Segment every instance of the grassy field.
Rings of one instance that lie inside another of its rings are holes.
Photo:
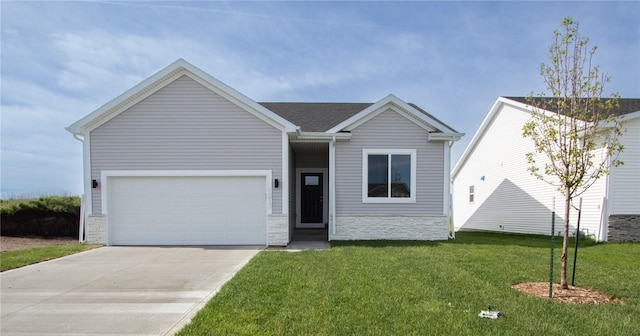
[[[277,251],[262,251],[221,290],[179,335],[506,335],[637,335],[640,328],[640,244],[597,244],[586,242],[579,251],[576,285],[595,289],[624,301],[622,305],[572,305],[526,296],[512,289],[511,284],[533,281],[549,281],[549,237],[474,233],[461,233],[454,242],[377,242],[335,243],[330,250],[293,253]],[[505,315],[496,320],[484,319],[476,315],[490,304]],[[559,258],[555,269],[559,270]]]
[[[17,268],[36,263],[62,257],[98,247],[100,245],[82,244],[69,244],[67,245],[63,245],[46,247],[42,247],[22,250],[10,251],[0,253],[0,271],[4,271]]]

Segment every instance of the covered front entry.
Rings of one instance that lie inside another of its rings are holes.
[[[329,144],[325,142],[305,142],[301,143],[291,143],[294,153],[293,160],[295,164],[295,190],[296,194],[295,213],[295,223],[291,223],[294,230],[294,239],[302,234],[305,234],[305,229],[317,229],[324,230],[327,228],[329,220],[329,203],[330,199],[329,184]],[[321,234],[320,237],[327,237]]]
[[[109,245],[266,245],[267,241],[266,226],[267,210],[267,176],[108,176],[102,180],[106,183],[106,202]]]

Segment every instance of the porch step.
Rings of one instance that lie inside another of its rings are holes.
[[[325,229],[294,229],[293,235],[292,242],[301,241],[324,241],[324,242],[328,241],[328,231],[325,227]]]

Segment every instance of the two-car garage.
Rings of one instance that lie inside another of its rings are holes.
[[[102,193],[103,205],[107,215],[108,245],[267,245],[266,225],[267,216],[271,209],[270,171],[210,172],[206,173],[195,171],[186,172],[138,171],[113,171],[103,173],[102,179],[103,187]]]

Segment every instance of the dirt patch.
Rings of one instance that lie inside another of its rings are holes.
[[[77,243],[79,240],[70,237],[56,238],[27,237],[16,237],[0,236],[0,252],[27,249],[39,247],[43,247],[61,245]]]
[[[622,301],[605,295],[594,290],[580,287],[569,286],[569,289],[562,289],[560,284],[553,284],[553,300],[555,301],[573,304],[602,304],[607,303],[618,304],[622,304]],[[536,296],[541,298],[548,299],[549,291],[549,282],[532,282],[528,283],[515,284],[511,287],[525,294]]]

